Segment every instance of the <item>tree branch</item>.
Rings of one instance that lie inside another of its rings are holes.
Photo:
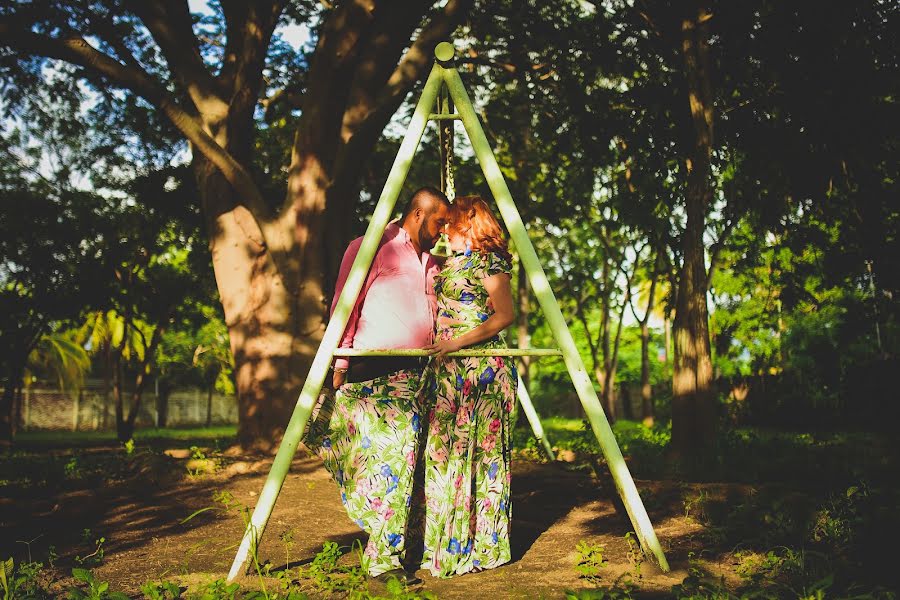
[[[215,80],[206,67],[200,55],[196,37],[193,32],[190,12],[186,1],[166,0],[129,0],[127,5],[143,21],[161,50],[172,73],[182,85],[199,111],[208,114],[217,114],[224,117],[228,109]]]
[[[7,46],[27,54],[58,59],[78,65],[101,75],[115,85],[128,89],[142,97],[163,112],[192,145],[221,170],[227,180],[235,189],[242,201],[260,218],[267,218],[270,211],[248,172],[223,148],[207,133],[197,118],[185,111],[168,91],[143,70],[126,66],[90,45],[84,38],[76,36],[58,38],[32,33],[30,28],[6,18],[0,18],[0,37]]]

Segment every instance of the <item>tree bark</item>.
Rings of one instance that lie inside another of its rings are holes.
[[[531,337],[529,333],[530,297],[527,278],[527,274],[520,262],[517,280],[517,293],[518,305],[517,326],[518,348],[525,348],[531,347]],[[530,383],[530,371],[531,357],[527,356],[522,356],[520,362],[520,375],[527,390]]]
[[[710,14],[699,3],[694,11],[682,20],[682,54],[694,137],[687,158],[686,225],[682,239],[682,259],[673,328],[674,346],[673,396],[672,405],[672,452],[679,458],[698,458],[710,449],[714,442],[716,433],[716,413],[712,382],[712,372],[706,295],[708,284],[703,241],[706,213],[711,203],[712,189],[710,161],[713,132],[713,110],[706,22]]]

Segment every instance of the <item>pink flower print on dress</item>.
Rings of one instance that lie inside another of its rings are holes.
[[[388,508],[384,511],[383,516],[385,520],[390,519],[395,513],[395,511],[388,505],[384,505]]]
[[[454,456],[462,456],[466,451],[467,445],[464,440],[457,440],[453,446]]]
[[[457,474],[457,475],[454,480],[454,487],[458,488],[462,485],[463,478],[462,474]]]
[[[467,379],[466,379],[463,385],[462,390],[462,395],[465,397],[469,396],[472,388],[472,384],[471,380]]]
[[[378,552],[371,537],[370,540],[367,544],[364,554],[368,557],[374,559],[378,557]]]
[[[458,427],[462,427],[470,422],[469,411],[462,407],[457,413],[456,424]]]
[[[370,502],[373,508],[377,511],[382,505],[382,501],[380,498],[376,497],[377,498],[373,498]]]
[[[490,509],[492,505],[491,499],[489,498],[485,498],[483,502],[483,505],[485,509]]]
[[[481,446],[485,451],[489,452],[493,450],[496,444],[496,436],[493,434],[488,434],[484,439],[481,444]]]
[[[416,462],[416,460],[415,451],[412,450],[407,453],[406,458],[407,464],[410,466],[414,466]]]
[[[445,462],[447,458],[447,451],[443,448],[439,448],[436,450],[430,450],[430,455],[432,459],[436,462],[441,464]]]
[[[396,409],[390,408],[384,412],[384,416],[386,420],[389,424],[393,424],[395,421],[399,413]]]
[[[493,419],[489,425],[489,431],[492,433],[496,433],[499,431],[501,423],[499,419]]]

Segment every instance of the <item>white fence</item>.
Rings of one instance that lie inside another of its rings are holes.
[[[49,430],[94,431],[115,429],[115,402],[113,390],[90,384],[78,390],[63,390],[41,387],[26,388],[22,392],[21,403],[18,408],[19,427],[24,430]],[[178,427],[214,425],[236,424],[238,419],[236,396],[225,396],[215,392],[210,399],[207,391],[197,388],[176,389],[168,395],[166,426]],[[160,426],[159,399],[153,388],[143,392],[141,406],[136,421],[137,428]],[[124,414],[128,414],[131,398],[131,391],[126,391],[123,398]]]

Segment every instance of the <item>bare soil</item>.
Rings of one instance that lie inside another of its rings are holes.
[[[73,579],[67,576],[77,559],[95,551],[94,539],[104,536],[103,561],[93,569],[98,579],[110,582],[110,588],[140,598],[140,584],[152,580],[171,580],[189,584],[225,577],[244,529],[241,517],[213,500],[214,494],[229,492],[236,501],[253,508],[271,463],[270,457],[247,455],[233,449],[206,460],[192,460],[184,449],[138,453],[125,477],[92,483],[73,480],[57,485],[7,486],[0,500],[0,557],[11,555],[24,559],[27,540],[34,560],[45,561],[50,545],[55,548],[53,592],[62,595]],[[636,566],[625,535],[632,529],[607,472],[598,477],[564,462],[546,464],[517,457],[513,474],[513,562],[497,569],[445,580],[433,578],[423,569],[418,574],[425,581],[420,589],[444,598],[562,598],[565,591],[596,587],[579,578],[575,568],[579,540],[602,546],[607,564],[601,571],[601,584],[610,586],[620,577],[632,577],[635,597],[670,597],[672,586],[686,578],[689,552],[701,556],[710,572],[728,575],[731,557],[727,552],[704,553],[703,526],[686,514],[683,484],[671,481],[636,481],[672,569],[665,574],[648,561]],[[347,547],[366,537],[346,516],[336,487],[318,459],[300,452],[294,460],[260,548],[260,558],[279,566],[308,563],[328,540]],[[294,543],[289,547],[280,537],[292,530]],[[244,577],[242,584],[257,585],[255,578]],[[214,506],[186,521],[191,513]],[[356,560],[351,552],[341,560]]]

